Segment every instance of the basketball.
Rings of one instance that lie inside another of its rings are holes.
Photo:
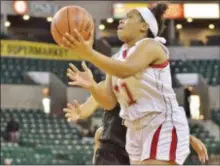
[[[77,29],[81,35],[82,35],[85,40],[88,40],[90,36],[92,30],[94,26],[93,18],[92,17],[85,9],[78,6],[67,6],[62,8],[55,14],[51,23],[51,33],[55,41],[59,46],[62,42],[61,39],[66,32],[70,34],[75,30],[73,29]]]

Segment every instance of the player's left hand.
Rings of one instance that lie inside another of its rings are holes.
[[[67,69],[67,77],[72,81],[67,83],[69,84],[67,85],[79,86],[88,90],[89,89],[95,85],[96,83],[94,79],[93,80],[93,75],[91,71],[87,66],[85,62],[82,62],[82,67],[84,71],[81,71],[76,68],[77,67],[72,64],[68,65],[71,67]]]
[[[200,162],[204,164],[207,160],[208,162],[208,153],[206,148],[203,142],[197,138],[191,135],[190,138],[190,143],[192,147],[196,152],[199,158]]]
[[[91,31],[91,34],[89,40],[85,41],[83,37],[78,31],[77,29],[74,29],[73,33],[70,35],[69,33],[65,33],[65,34],[62,39],[62,43],[64,44],[60,45],[66,48],[70,49],[74,52],[77,53],[83,57],[81,58],[87,59],[88,56],[91,56],[93,42],[94,34],[94,30]]]

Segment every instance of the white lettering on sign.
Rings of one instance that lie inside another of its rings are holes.
[[[56,12],[57,11],[58,11],[60,7],[56,5],[52,4],[54,5],[50,4],[47,4],[43,3],[45,4],[39,3],[31,3],[31,13],[35,15],[44,15],[51,16],[55,14]]]

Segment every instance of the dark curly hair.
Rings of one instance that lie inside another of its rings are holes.
[[[161,35],[162,31],[163,32],[165,26],[163,16],[168,8],[168,3],[166,2],[158,2],[156,5],[150,8],[151,11],[155,17],[157,22],[159,31],[158,32],[158,36]],[[155,37],[149,28],[147,36],[151,38],[154,38]],[[144,20],[142,16],[140,15],[142,19],[143,23],[144,21]]]

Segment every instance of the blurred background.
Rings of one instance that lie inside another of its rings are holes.
[[[96,36],[94,45],[95,49],[109,56],[113,55],[120,47],[122,43],[118,39],[116,35],[116,29],[120,18],[124,16],[126,12],[136,7],[150,6],[157,1],[55,1],[50,0],[46,1],[1,1],[1,165],[24,165],[79,164],[92,164],[93,148],[93,137],[96,129],[102,125],[102,117],[103,111],[99,110],[89,119],[78,123],[68,123],[63,116],[62,110],[68,102],[72,102],[75,98],[82,104],[90,94],[80,88],[67,86],[66,70],[70,62],[81,68],[80,58],[76,56],[74,61],[68,61],[69,52],[56,45],[50,33],[50,23],[54,14],[62,7],[68,5],[78,5],[86,9],[94,18],[96,25]],[[166,29],[162,36],[166,37],[168,41],[167,45],[170,51],[170,63],[173,80],[173,86],[177,94],[179,104],[184,107],[190,123],[191,133],[202,140],[208,149],[210,159],[209,164],[220,164],[220,40],[220,2],[209,0],[188,0],[180,1],[176,0],[169,5],[169,11],[165,14],[166,22]],[[105,79],[104,73],[91,64],[88,64],[98,82]],[[193,150],[185,164],[200,164]]]

